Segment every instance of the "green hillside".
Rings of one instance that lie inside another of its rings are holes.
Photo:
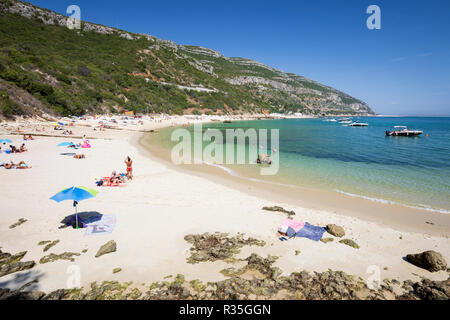
[[[266,110],[270,112],[301,112],[310,114],[373,113],[366,104],[348,95],[299,76],[272,69],[249,59],[227,58],[211,50],[190,46],[179,45],[147,35],[138,35],[115,29],[83,22],[81,30],[71,30],[65,26],[66,17],[19,1],[0,0],[0,111],[3,116],[41,114],[80,115],[86,113],[115,113],[125,109],[143,113],[167,113],[172,114],[195,113],[222,114],[229,113],[238,114],[246,112],[254,113]]]

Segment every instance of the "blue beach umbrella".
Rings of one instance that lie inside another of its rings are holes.
[[[61,202],[67,200],[73,200],[73,206],[75,207],[76,225],[77,230],[78,228],[78,221],[77,208],[78,202],[84,200],[89,199],[95,197],[98,193],[98,191],[82,186],[78,187],[73,186],[63,190],[59,192],[49,199],[57,202]]]
[[[12,140],[8,139],[0,139],[0,143],[12,143]]]
[[[59,144],[56,146],[61,147],[69,146],[76,145],[74,143],[70,142],[63,142]]]

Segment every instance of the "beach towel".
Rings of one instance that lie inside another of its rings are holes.
[[[307,222],[306,222],[303,228],[297,232],[295,236],[298,237],[304,237],[315,241],[319,241],[322,238],[323,234],[326,230],[325,228],[317,226],[312,225]]]
[[[304,222],[296,221],[295,221],[291,219],[285,219],[283,222],[282,226],[284,226],[288,228],[290,227],[291,228],[296,232],[297,232],[304,227],[305,223]]]
[[[292,227],[288,227],[286,233],[286,235],[290,238],[294,237],[295,235],[296,237],[296,232]]]
[[[86,236],[91,235],[95,235],[112,233],[115,227],[116,221],[116,215],[114,214],[110,214],[108,215],[102,215],[101,219],[87,224],[85,235]]]

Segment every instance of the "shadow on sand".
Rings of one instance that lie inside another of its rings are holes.
[[[25,291],[32,291],[40,289],[38,284],[39,280],[45,276],[45,274],[39,271],[33,270],[28,271],[15,273],[14,277],[9,280],[1,281],[0,284],[0,288],[7,288],[12,290]]]
[[[95,222],[101,220],[101,219],[103,215],[98,212],[94,211],[84,211],[86,212],[82,212],[78,213],[78,226],[81,228],[83,225]],[[58,228],[61,229],[66,228],[71,226],[74,227],[76,222],[76,217],[75,213],[65,217],[61,222],[62,225]]]

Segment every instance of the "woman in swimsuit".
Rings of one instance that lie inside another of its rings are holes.
[[[129,156],[128,156],[125,161],[124,161],[127,167],[127,178],[131,180],[133,179],[132,168],[132,164],[133,162]]]
[[[23,161],[19,162],[16,166],[16,169],[28,169],[32,168],[32,167],[28,165]]]

